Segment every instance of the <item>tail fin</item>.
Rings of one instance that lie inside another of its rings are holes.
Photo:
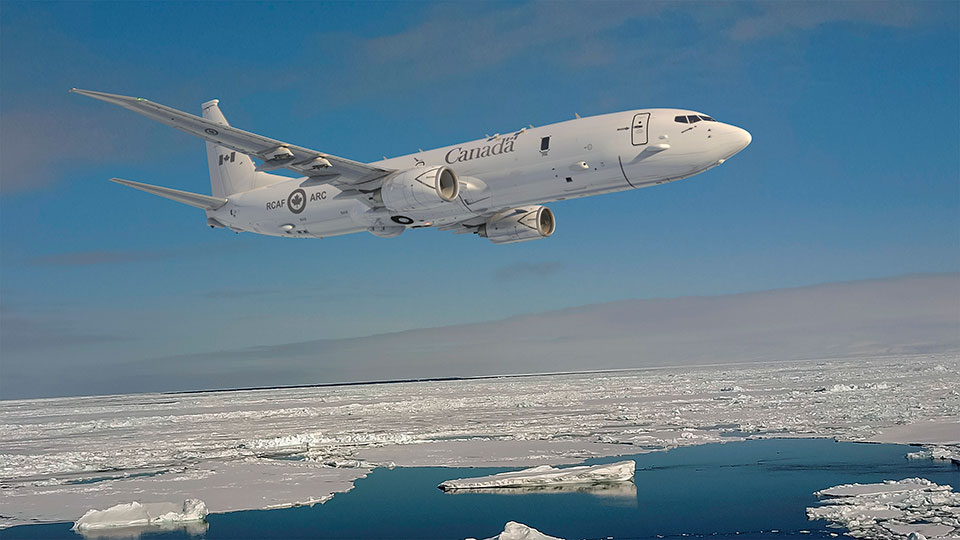
[[[281,181],[284,177],[256,171],[252,158],[248,155],[237,152],[208,141],[206,145],[213,197],[225,198],[236,193],[244,192]],[[229,125],[219,108],[217,100],[212,100],[202,104],[202,114],[203,118],[222,125]]]

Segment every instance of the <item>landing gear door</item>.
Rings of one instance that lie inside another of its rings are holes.
[[[633,145],[644,145],[648,143],[648,128],[650,113],[639,113],[634,116],[631,130],[632,142]]]

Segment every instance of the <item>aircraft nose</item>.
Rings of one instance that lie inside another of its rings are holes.
[[[747,130],[734,126],[733,128],[735,132],[734,136],[736,141],[739,146],[738,151],[743,149],[747,147],[752,141],[752,136]]]
[[[717,150],[722,160],[728,159],[741,151],[749,145],[752,141],[752,136],[748,131],[733,125],[725,124],[719,134]]]

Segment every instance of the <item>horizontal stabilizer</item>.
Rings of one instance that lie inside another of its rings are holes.
[[[221,207],[227,203],[227,199],[214,197],[163,187],[146,184],[118,178],[112,178],[110,181],[124,185],[188,205],[206,210],[215,210]]]

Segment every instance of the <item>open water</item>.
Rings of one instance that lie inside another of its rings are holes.
[[[435,487],[444,480],[512,470],[504,468],[402,468],[374,470],[368,477],[357,481],[354,489],[318,506],[209,515],[207,525],[172,531],[130,530],[103,531],[90,538],[207,539],[313,538],[320,539],[415,539],[488,538],[501,532],[506,521],[519,521],[552,536],[567,538],[831,538],[845,531],[829,528],[825,521],[808,521],[805,508],[819,504],[813,492],[835,485],[855,482],[870,483],[918,476],[960,489],[960,468],[950,463],[904,458],[914,448],[898,445],[843,443],[822,439],[775,439],[704,445],[638,455],[588,460],[588,465],[633,459],[638,463],[634,486],[611,489],[578,489],[497,493],[443,493]],[[71,530],[72,522],[14,527],[0,531],[1,539],[83,538]]]

